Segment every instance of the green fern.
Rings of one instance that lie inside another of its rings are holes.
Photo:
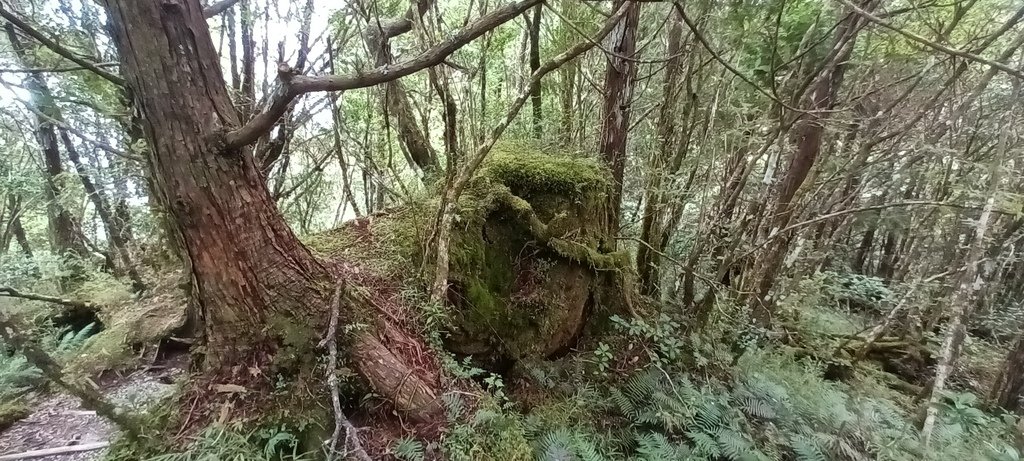
[[[661,461],[686,460],[691,458],[691,450],[684,445],[673,443],[662,434],[650,432],[636,436],[637,447],[636,451],[640,455],[640,459],[646,461]]]
[[[447,418],[449,422],[454,422],[464,415],[466,408],[465,401],[461,395],[453,393],[447,393],[442,395],[442,399],[445,409]]]
[[[813,438],[802,436],[795,436],[790,442],[790,446],[794,452],[796,461],[828,461],[824,453]]]
[[[404,461],[421,461],[425,460],[425,450],[424,445],[419,441],[408,437],[404,437],[397,440],[392,448],[392,452],[397,459]]]
[[[76,351],[83,345],[88,338],[92,336],[98,324],[95,322],[89,324],[77,331],[69,329],[62,333],[58,342],[57,348],[57,352],[62,353],[67,353]]]
[[[536,456],[538,460],[545,461],[604,461],[605,458],[590,438],[583,434],[564,428],[559,428],[542,435],[536,447]]]
[[[741,434],[733,430],[723,428],[717,433],[716,438],[718,444],[722,455],[731,460],[741,460],[756,456],[755,455],[756,450],[751,442]]]
[[[703,432],[688,432],[686,435],[693,443],[698,455],[710,458],[716,458],[722,455],[718,442],[713,435]]]
[[[19,354],[10,355],[0,352],[0,399],[5,400],[9,400],[33,386],[41,379],[41,374],[40,370],[28,363],[25,357]]]

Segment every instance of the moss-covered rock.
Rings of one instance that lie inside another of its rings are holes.
[[[453,307],[454,326],[446,344],[451,351],[480,358],[482,362],[501,363],[554,355],[571,347],[583,331],[592,313],[621,312],[623,275],[629,270],[630,260],[626,252],[612,252],[614,238],[605,202],[612,183],[610,173],[597,160],[541,152],[520,146],[498,146],[459,199],[450,242],[449,305]],[[438,200],[435,196],[420,203],[351,223],[340,229],[314,237],[307,242],[322,255],[358,259],[396,274],[419,266]]]

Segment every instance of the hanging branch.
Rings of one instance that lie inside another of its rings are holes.
[[[10,11],[4,8],[2,3],[0,3],[0,16],[9,22],[14,26],[37,41],[41,44],[55,53],[94,73],[104,79],[118,86],[124,86],[125,82],[124,79],[101,68],[98,64],[82,58],[77,55],[73,52],[62,46],[18,17]]]
[[[242,127],[225,134],[223,148],[227,150],[240,148],[256,141],[273,127],[277,120],[286,113],[292,101],[305,94],[315,92],[340,91],[368,87],[392,81],[441,63],[449,56],[483,34],[513,19],[535,5],[539,4],[543,0],[520,0],[497,9],[477,19],[445,40],[411,59],[392,65],[378,67],[366,72],[359,72],[349,75],[330,75],[316,76],[296,75],[291,66],[284,64],[279,66],[278,75],[281,85],[267,109]]]

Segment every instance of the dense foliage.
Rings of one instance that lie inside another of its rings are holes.
[[[633,2],[419,0],[347,2],[248,0],[23,0],[0,3],[0,359],[0,437],[48,398],[65,392],[123,427],[107,457],[129,460],[310,460],[348,456],[355,459],[550,460],[1018,460],[1024,453],[1024,263],[1019,248],[1024,229],[1021,81],[1024,77],[1024,7],[1008,0],[772,0]],[[174,396],[122,412],[110,384],[166,367],[177,372]]]

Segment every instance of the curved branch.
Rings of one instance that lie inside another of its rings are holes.
[[[47,48],[59,55],[90,71],[104,79],[118,86],[123,86],[125,82],[124,79],[101,68],[95,63],[77,56],[77,55],[48,37],[6,9],[0,3],[0,16],[27,35],[31,37]]]
[[[224,141],[224,149],[237,149],[254,142],[271,129],[276,121],[285,113],[292,101],[305,94],[315,92],[340,91],[369,87],[401,78],[432,66],[440,64],[449,56],[483,34],[513,19],[535,5],[540,4],[542,0],[520,0],[497,9],[477,19],[445,40],[415,57],[389,66],[381,66],[366,72],[362,72],[349,75],[332,75],[316,76],[294,75],[290,66],[283,65],[278,69],[281,86],[267,109],[240,128],[226,133]]]

